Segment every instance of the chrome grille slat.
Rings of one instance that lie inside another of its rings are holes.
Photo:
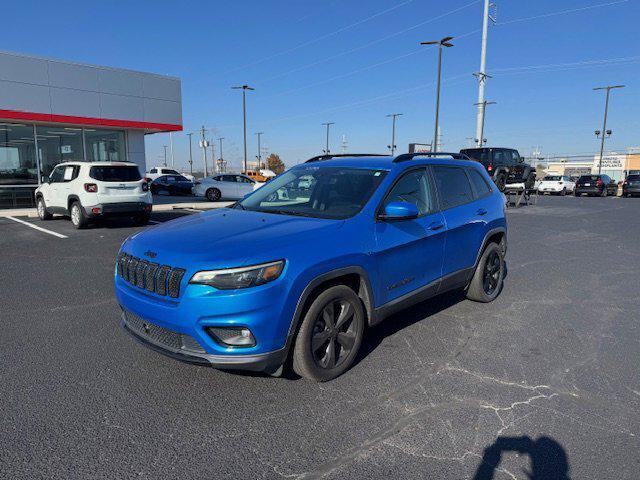
[[[168,282],[168,286],[167,288],[169,296],[176,299],[179,295],[180,287],[180,283],[185,272],[185,270],[176,268],[177,269],[173,269],[169,275]]]
[[[163,296],[169,296],[177,299],[180,295],[181,282],[186,272],[183,268],[173,268],[167,265],[160,266],[158,263],[152,263],[146,260],[120,252],[117,257],[116,264],[117,274],[122,277],[124,281],[138,288]]]

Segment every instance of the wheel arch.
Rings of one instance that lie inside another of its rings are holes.
[[[506,228],[502,227],[498,227],[490,230],[486,233],[480,248],[478,251],[474,265],[474,270],[477,266],[481,256],[488,244],[492,243],[496,243],[502,247],[503,255],[506,254],[507,248],[507,233]]]
[[[367,325],[371,324],[374,313],[373,293],[369,277],[365,269],[359,266],[350,266],[336,269],[317,276],[307,284],[297,302],[289,330],[286,344],[287,352],[289,352],[295,338],[299,329],[304,315],[310,305],[320,292],[334,285],[346,285],[353,289],[357,296],[361,299],[367,319]]]
[[[77,201],[78,202],[79,202],[81,206],[81,202],[80,199],[77,195],[74,194],[70,195],[69,195],[67,199],[67,210],[70,211],[71,207],[72,204]]]

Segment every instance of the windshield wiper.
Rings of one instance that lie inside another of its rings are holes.
[[[271,213],[283,215],[299,216],[308,217],[312,217],[314,216],[308,213],[298,211],[282,210],[261,210],[262,212],[267,213]]]

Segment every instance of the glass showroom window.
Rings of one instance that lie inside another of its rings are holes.
[[[0,123],[0,185],[18,185],[37,184],[38,180],[35,152],[35,145],[32,125],[5,123]]]
[[[40,159],[42,174],[47,177],[55,165],[62,162],[75,161],[84,161],[82,131],[80,128],[45,126],[36,126],[38,148]]]
[[[125,136],[123,131],[95,129],[86,128],[84,131],[86,145],[87,161],[126,161],[125,150]]]

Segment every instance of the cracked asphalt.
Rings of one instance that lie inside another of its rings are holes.
[[[0,303],[0,479],[216,478],[429,478],[525,479],[598,478],[635,479],[640,476],[640,321],[638,310],[640,287],[640,199],[544,197],[535,205],[509,212],[508,276],[501,296],[492,304],[477,304],[452,294],[397,314],[369,332],[357,365],[339,379],[321,385],[298,379],[222,372],[177,362],[140,346],[120,330],[112,283],[114,257],[122,240],[138,228],[121,223],[75,232],[67,220],[29,221],[68,236],[60,239],[7,219],[0,219],[1,276]],[[173,214],[154,214],[155,221],[167,221]]]

